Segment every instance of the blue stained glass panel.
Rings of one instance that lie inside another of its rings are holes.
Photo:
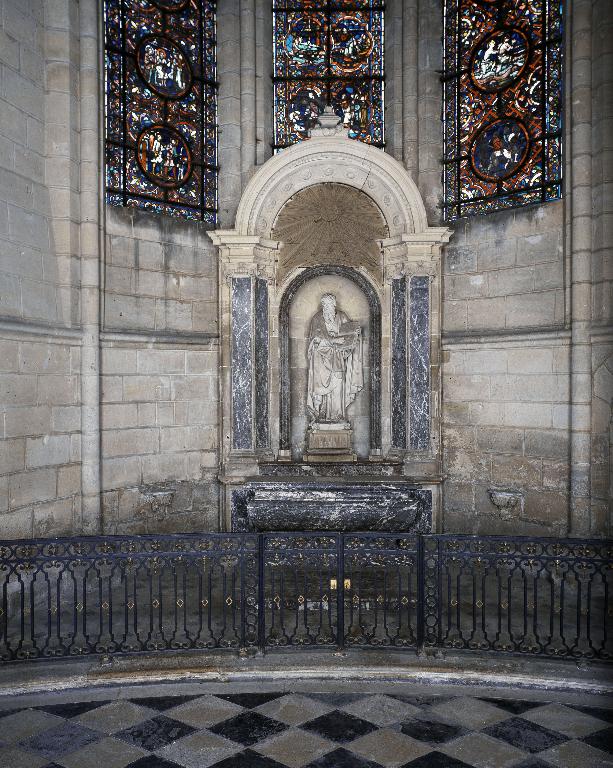
[[[274,99],[275,149],[280,149],[308,137],[308,132],[328,104],[332,106],[348,131],[350,137],[380,147],[384,145],[384,11],[380,0],[278,0],[273,7],[274,21]]]
[[[445,0],[444,100],[445,104],[445,149],[444,158],[445,216],[446,220],[557,199],[562,196],[562,98],[563,0]]]
[[[107,202],[200,221],[215,227],[217,206],[217,124],[216,41],[216,3],[203,0],[105,0],[106,174]]]

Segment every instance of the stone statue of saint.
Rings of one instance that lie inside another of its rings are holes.
[[[348,428],[346,410],[364,386],[363,367],[363,345],[360,325],[350,321],[345,313],[337,310],[335,294],[327,293],[321,297],[321,308],[311,320],[308,342],[308,379],[307,410],[311,423],[337,424],[342,428]]]

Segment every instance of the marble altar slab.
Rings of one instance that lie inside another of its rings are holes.
[[[430,532],[432,524],[432,495],[430,490],[418,488],[405,482],[382,481],[372,483],[251,482],[232,492],[232,527],[234,531],[299,531],[318,530],[351,531]]]

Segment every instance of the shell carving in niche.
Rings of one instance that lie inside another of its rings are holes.
[[[377,241],[388,237],[388,229],[381,211],[365,193],[348,186],[336,183],[322,183],[299,192],[292,197],[280,211],[272,233],[273,238],[283,243],[279,257],[278,278],[281,282],[291,271],[299,267],[325,265],[364,266],[377,280],[381,280],[382,267],[381,250]]]

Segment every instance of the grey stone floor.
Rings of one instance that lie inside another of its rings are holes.
[[[269,680],[225,682],[172,682],[149,684],[102,685],[51,692],[0,696],[0,768],[310,768],[548,768],[597,768],[613,765],[613,702],[604,696],[571,691],[447,685],[428,685],[390,680]]]

